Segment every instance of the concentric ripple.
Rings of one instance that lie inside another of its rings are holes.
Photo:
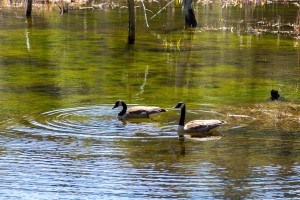
[[[173,126],[162,127],[159,123],[151,119],[141,119],[124,121],[118,120],[116,116],[118,111],[111,109],[112,105],[98,105],[96,106],[92,106],[68,108],[55,110],[42,113],[34,117],[26,116],[16,125],[8,128],[11,130],[18,131],[32,134],[47,135],[65,137],[87,137],[100,138],[104,137],[109,138],[132,137],[149,137],[153,136],[168,137],[176,137],[176,132]]]

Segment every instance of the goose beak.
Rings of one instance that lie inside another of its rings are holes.
[[[112,109],[114,109],[118,107],[118,105],[116,103]]]

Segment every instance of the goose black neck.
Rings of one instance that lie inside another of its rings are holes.
[[[125,102],[122,102],[122,105],[123,109],[121,111],[118,115],[119,116],[124,116],[122,115],[126,114],[127,108],[127,106]]]
[[[180,118],[179,125],[184,126],[185,116],[186,109],[185,104],[181,109],[181,114]]]

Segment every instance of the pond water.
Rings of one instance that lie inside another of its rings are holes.
[[[271,5],[262,7],[235,7],[222,9],[222,5],[196,6],[197,20],[201,26],[193,30],[183,29],[184,18],[181,8],[171,5],[151,19],[165,4],[146,6],[154,13],[148,12],[149,29],[147,28],[141,7],[137,8],[136,45],[127,46],[127,10],[121,6],[111,10],[72,10],[67,14],[59,16],[57,8],[34,9],[32,19],[27,21],[21,8],[0,8],[0,197],[7,199],[214,199],[300,199],[300,90],[300,57],[299,40],[294,33],[298,8],[294,6]],[[214,137],[179,140],[176,131],[180,111],[172,109],[180,100],[187,104],[187,120],[198,119],[217,119],[226,120],[227,124],[220,127]],[[120,121],[116,117],[120,109],[111,110],[117,99],[122,99],[130,105],[153,105],[167,108],[167,112],[153,119]],[[269,102],[271,88],[279,91],[283,101]],[[286,29],[276,26],[276,22],[290,27]]]

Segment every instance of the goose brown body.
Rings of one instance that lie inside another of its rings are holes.
[[[208,132],[217,127],[223,124],[226,124],[226,121],[220,120],[213,120],[215,119],[209,120],[195,120],[191,121],[184,125],[186,108],[184,103],[180,102],[173,108],[179,108],[181,109],[181,113],[179,122],[178,127],[178,132],[185,133],[203,133]]]
[[[187,132],[195,133],[200,132],[208,132],[213,129],[221,125],[226,123],[225,121],[219,120],[193,120],[184,125],[184,131]]]
[[[153,106],[136,106],[128,108],[125,102],[121,100],[117,100],[119,101],[116,101],[115,105],[113,108],[113,109],[118,107],[120,106],[124,107],[123,108],[119,114],[118,113],[118,117],[121,119],[132,118],[148,118],[152,117],[157,116],[162,112],[166,112],[166,110],[159,107]]]

